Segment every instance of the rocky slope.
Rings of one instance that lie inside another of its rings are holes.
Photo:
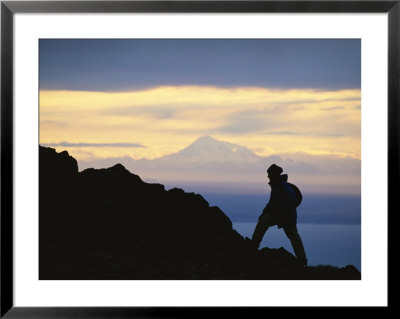
[[[275,279],[360,279],[361,275],[356,268],[350,265],[342,268],[328,266],[304,267],[298,265],[294,256],[282,248],[256,250],[248,246],[242,236],[232,229],[232,221],[217,207],[210,207],[207,201],[199,194],[187,193],[177,188],[166,191],[163,185],[146,183],[119,164],[106,169],[87,169],[79,173],[76,160],[66,152],[57,153],[53,148],[39,147],[39,278],[52,280],[119,279],[131,280],[172,279],[194,280],[201,279]]]

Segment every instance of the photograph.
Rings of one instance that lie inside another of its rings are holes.
[[[389,286],[389,230],[399,187],[400,1],[361,0],[261,1],[106,1],[9,1],[0,1],[1,49],[1,79],[0,318],[189,318],[236,315],[246,317],[267,316],[284,311],[349,311],[348,307],[390,309]]]
[[[361,279],[361,39],[39,39],[39,280],[148,280],[157,279],[210,280]]]

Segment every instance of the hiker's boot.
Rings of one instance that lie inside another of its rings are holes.
[[[297,258],[297,261],[300,266],[307,266],[308,263],[306,258]]]

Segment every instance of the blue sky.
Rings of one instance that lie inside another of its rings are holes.
[[[167,40],[163,39],[157,40],[92,40],[40,39],[40,90],[125,91],[167,85],[205,85],[219,87],[235,87],[304,88],[331,90],[348,89],[361,89],[361,41],[357,39],[333,39],[321,40],[291,39],[287,40],[239,39]]]

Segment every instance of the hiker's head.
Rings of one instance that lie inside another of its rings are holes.
[[[267,169],[268,177],[270,180],[274,180],[276,178],[280,176],[283,171],[283,169],[275,164],[273,164]]]

